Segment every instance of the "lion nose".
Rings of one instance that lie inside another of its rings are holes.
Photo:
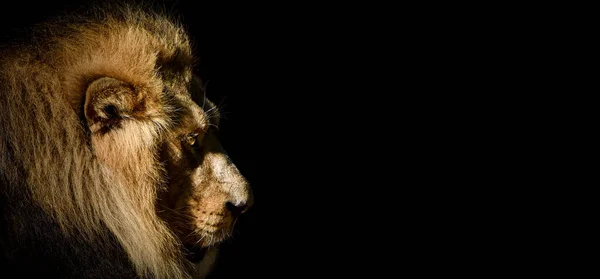
[[[252,205],[246,202],[236,204],[229,202],[227,202],[226,205],[227,209],[232,213],[232,215],[236,217],[247,211],[250,207]]]

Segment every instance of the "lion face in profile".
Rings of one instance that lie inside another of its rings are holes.
[[[189,67],[182,58],[180,69],[188,70],[173,76],[184,79],[163,79],[163,93],[152,93],[146,88],[116,78],[102,77],[92,81],[88,87],[84,106],[85,116],[91,133],[91,146],[98,159],[112,170],[123,181],[129,181],[133,185],[150,177],[150,188],[154,183],[156,196],[156,212],[183,245],[187,259],[195,263],[202,258],[208,248],[215,246],[230,236],[237,218],[252,205],[253,199],[249,184],[229,158],[217,138],[220,117],[218,109],[204,94],[199,79],[189,72]],[[194,97],[203,100],[201,105],[193,101]],[[165,68],[164,77],[174,73]],[[138,190],[132,189],[131,195],[136,195]],[[144,171],[141,165],[145,165],[148,169]],[[134,161],[138,166],[132,167]],[[131,157],[139,157],[132,161]],[[148,151],[154,155],[149,156]]]
[[[181,108],[178,113],[178,123],[162,146],[161,151],[161,158],[165,163],[166,170],[169,178],[167,191],[163,192],[159,199],[158,208],[159,213],[170,225],[172,229],[186,246],[191,248],[195,247],[208,248],[226,239],[231,233],[237,218],[250,207],[253,201],[252,196],[248,183],[228,157],[218,140],[217,135],[220,118],[217,107],[202,95],[202,108],[187,95],[177,96],[177,102]]]

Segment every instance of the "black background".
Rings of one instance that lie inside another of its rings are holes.
[[[364,128],[329,117],[332,112],[344,106],[343,102],[328,103],[324,100],[338,99],[334,92],[344,92],[345,88],[336,82],[320,83],[322,79],[335,80],[337,70],[331,66],[344,50],[331,47],[330,40],[341,32],[340,23],[321,24],[322,9],[316,5],[236,4],[226,2],[188,1],[154,1],[180,19],[191,36],[199,62],[194,69],[206,83],[207,96],[220,107],[224,116],[221,122],[221,142],[242,173],[251,183],[255,196],[255,205],[238,221],[233,239],[224,244],[220,262],[212,278],[231,278],[237,276],[286,278],[325,272],[323,267],[332,265],[335,238],[343,235],[336,228],[341,228],[339,216],[350,210],[351,204],[339,197],[330,198],[325,194],[337,191],[331,187],[340,181],[339,177],[322,175],[331,172],[344,162],[332,149],[346,143],[330,140],[328,135],[347,125],[351,128],[344,132],[354,136]],[[55,15],[59,12],[77,8],[92,1],[62,1],[16,2],[2,8],[2,38],[11,38],[21,28]],[[364,117],[358,113],[357,118]]]
[[[456,4],[423,3],[389,7],[363,3],[285,2],[270,3],[178,0],[155,1],[180,17],[192,37],[199,62],[196,70],[207,83],[207,95],[226,112],[221,125],[222,143],[242,173],[248,178],[255,192],[256,204],[239,221],[234,239],[225,244],[222,260],[213,278],[292,278],[349,277],[382,278],[400,274],[459,273],[489,274],[511,270],[513,258],[528,257],[504,242],[513,238],[505,230],[520,236],[521,227],[494,217],[496,211],[509,209],[503,195],[521,196],[521,192],[494,186],[511,174],[516,155],[505,163],[504,156],[514,156],[503,148],[513,148],[503,137],[519,143],[522,132],[498,126],[499,120],[512,114],[512,103],[523,104],[521,87],[512,84],[516,72],[523,71],[519,62],[506,58],[515,53],[518,61],[523,42],[511,36],[522,31],[521,23],[515,29],[500,27],[512,20],[513,6],[474,10]],[[16,27],[40,20],[65,7],[75,7],[86,1],[58,0],[33,4],[24,0],[1,8],[2,37],[12,36]],[[375,275],[387,268],[393,273]],[[507,258],[501,252],[511,250]]]

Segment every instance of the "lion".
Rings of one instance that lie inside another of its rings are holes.
[[[0,239],[3,267],[8,275],[12,269],[21,276],[34,275],[67,278],[202,278],[208,274],[215,259],[219,243],[228,238],[238,217],[252,205],[253,197],[250,185],[229,158],[218,140],[219,111],[206,97],[202,82],[193,72],[194,58],[189,38],[181,24],[165,15],[130,6],[113,6],[108,9],[93,9],[87,13],[36,26],[28,38],[15,40],[0,49],[0,204],[2,212]]]

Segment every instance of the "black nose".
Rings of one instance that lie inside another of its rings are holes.
[[[232,215],[236,217],[240,215],[249,209],[250,206],[246,203],[241,203],[243,204],[236,205],[230,202],[227,202],[226,205],[227,209],[231,211]]]

